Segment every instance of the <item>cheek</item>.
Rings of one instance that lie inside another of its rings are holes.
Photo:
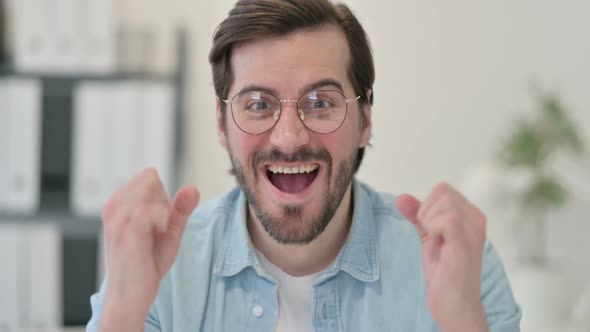
[[[361,137],[361,132],[360,123],[357,121],[352,121],[349,118],[337,131],[330,135],[329,139],[324,140],[323,144],[333,155],[333,157],[339,156],[339,159],[343,158],[348,158],[352,151],[357,151]]]
[[[345,128],[343,127],[334,133],[321,138],[319,142],[322,148],[326,149],[332,157],[333,167],[336,169],[341,162],[348,159],[352,153],[356,153],[357,149],[356,140],[357,139],[356,134],[351,131],[347,130],[342,130]]]
[[[239,160],[243,165],[243,167],[250,167],[249,160],[253,153],[261,148],[262,137],[260,137],[264,135],[255,136],[246,134],[242,132],[237,132],[232,130],[228,137],[228,143],[230,147],[230,153],[232,154],[233,158]]]

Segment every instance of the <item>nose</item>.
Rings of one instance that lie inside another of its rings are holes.
[[[272,145],[281,151],[287,154],[295,152],[301,147],[310,143],[310,133],[304,125],[299,115],[298,108],[296,103],[289,102],[287,103],[283,103],[279,119],[271,131],[270,140]]]

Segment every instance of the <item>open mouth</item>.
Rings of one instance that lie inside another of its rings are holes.
[[[316,178],[319,172],[319,164],[303,164],[305,165],[293,166],[288,166],[268,165],[266,168],[266,174],[271,183],[279,190],[286,193],[298,193],[303,191],[311,185]]]

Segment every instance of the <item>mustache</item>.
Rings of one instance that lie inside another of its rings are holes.
[[[332,159],[328,151],[324,148],[313,150],[308,147],[303,147],[291,154],[287,154],[275,149],[268,151],[257,151],[253,153],[251,165],[251,169],[255,170],[260,163],[272,163],[283,162],[287,163],[306,162],[313,160],[326,162],[328,166],[328,172],[330,175],[331,171]],[[244,172],[242,165],[235,161],[230,152],[230,158],[232,162],[232,166],[229,172],[230,175],[235,176]],[[257,178],[257,174],[254,170],[254,177]]]
[[[272,163],[283,162],[287,163],[306,162],[314,160],[321,161],[331,164],[331,157],[328,151],[324,149],[313,150],[308,147],[304,147],[290,154],[286,154],[276,149],[268,151],[258,151],[253,154],[252,161],[252,166],[254,170],[259,163]]]

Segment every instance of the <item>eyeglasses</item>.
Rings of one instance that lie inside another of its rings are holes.
[[[231,105],[232,116],[237,126],[246,133],[256,135],[264,133],[273,128],[280,118],[283,103],[297,103],[298,116],[306,128],[313,132],[321,134],[328,134],[334,132],[340,128],[346,117],[348,104],[361,98],[361,95],[348,100],[339,90],[316,90],[307,93],[297,100],[281,99],[266,91],[248,91],[236,94],[231,100],[223,100],[224,103]]]

